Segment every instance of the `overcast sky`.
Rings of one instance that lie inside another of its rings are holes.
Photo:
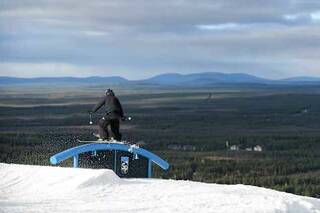
[[[32,0],[0,0],[0,76],[38,77],[43,76],[110,76],[117,75],[132,79],[140,79],[162,73],[175,72],[182,73],[211,72],[237,73],[241,72],[274,79],[296,76],[320,76],[320,0],[210,0],[206,1],[182,0],[171,1],[167,0]]]

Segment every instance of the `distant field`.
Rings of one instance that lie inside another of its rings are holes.
[[[125,139],[134,142],[144,141],[145,147],[159,154],[172,165],[170,170],[165,173],[156,167],[154,173],[158,177],[233,184],[240,183],[263,186],[293,193],[316,197],[320,195],[320,182],[319,178],[320,168],[320,90],[316,87],[243,87],[189,88],[170,88],[152,87],[143,85],[130,88],[114,88],[119,97],[127,114],[133,117],[132,121],[123,123],[122,130]],[[0,162],[48,165],[50,156],[64,149],[77,145],[76,138],[93,139],[91,134],[96,127],[88,125],[88,117],[87,113],[103,94],[106,86],[77,86],[63,87],[25,86],[0,87]],[[258,152],[244,150],[259,144],[264,151]],[[232,144],[240,147],[240,151],[229,151]],[[102,115],[102,111],[94,116],[95,121]],[[69,162],[65,162],[63,166],[70,166]],[[229,147],[225,147],[228,140]],[[186,151],[182,147],[187,147]]]

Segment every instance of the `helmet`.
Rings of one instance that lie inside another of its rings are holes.
[[[110,95],[114,96],[115,95],[112,89],[111,90],[110,88],[106,90],[106,95]]]

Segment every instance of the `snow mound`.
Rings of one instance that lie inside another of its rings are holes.
[[[285,193],[259,187],[240,185],[228,185],[210,184],[188,181],[163,180],[151,179],[121,179],[110,170],[105,169],[97,170],[23,165],[5,164],[0,164],[0,212],[123,212],[199,212],[204,213],[209,212],[234,213],[279,213],[283,212],[296,213],[310,212],[315,213],[320,213],[320,200]]]
[[[75,169],[58,167],[22,165],[8,164],[0,164],[0,170],[1,172],[0,177],[2,180],[0,184],[0,188],[9,188],[17,190],[15,191],[27,192],[31,192],[35,190],[42,193],[47,193],[48,189],[56,192],[58,188],[59,190],[64,191],[75,190],[83,188],[109,184],[116,184],[121,182],[121,180],[112,170],[102,169],[98,169],[94,170],[90,169]]]

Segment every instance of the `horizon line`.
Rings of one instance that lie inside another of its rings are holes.
[[[31,79],[50,78],[74,78],[78,79],[95,78],[122,78],[129,81],[136,81],[145,80],[159,76],[164,75],[172,74],[176,74],[184,76],[196,74],[214,73],[219,74],[229,75],[236,74],[241,74],[248,75],[254,77],[260,78],[264,80],[283,80],[295,78],[320,78],[320,77],[314,76],[301,76],[303,75],[294,76],[283,78],[276,78],[278,79],[273,78],[261,77],[255,75],[242,72],[227,73],[219,72],[213,72],[185,73],[173,72],[169,72],[167,73],[157,74],[150,77],[147,77],[139,79],[134,79],[136,80],[129,79],[120,75],[102,76],[97,75],[87,76],[40,76],[32,77],[12,76],[1,76],[0,74],[0,78],[10,78]]]

